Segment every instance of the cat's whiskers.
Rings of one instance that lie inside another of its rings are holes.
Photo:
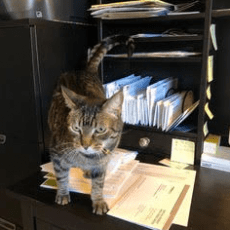
[[[73,149],[68,153],[69,157],[71,157],[72,162],[75,162],[76,154],[77,153],[79,152],[75,149]]]
[[[68,144],[73,144],[73,142],[65,142],[63,143],[60,144],[54,146],[56,147],[60,147],[64,146]]]
[[[78,149],[78,147],[75,143],[71,142],[64,142],[66,143],[62,143],[54,146],[55,147],[49,148],[49,150],[53,150],[54,152],[59,151],[57,152],[62,153],[66,151],[74,149]],[[65,146],[68,145],[70,146]]]

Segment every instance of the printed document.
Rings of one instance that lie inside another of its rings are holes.
[[[196,171],[190,170],[181,170],[173,168],[168,168],[168,167],[150,164],[142,163],[138,163],[138,164],[133,171],[132,174],[144,175],[153,177],[155,179],[165,180],[171,182],[180,183],[189,185],[189,189],[185,198],[173,222],[175,224],[181,225],[184,226],[188,226],[188,222],[192,197],[194,186],[196,174]],[[125,186],[127,190],[127,187],[131,186],[132,181],[129,179],[123,186],[118,196],[118,198],[123,191],[124,193],[124,188]],[[141,193],[144,194],[144,191]],[[128,182],[129,184],[128,186],[127,184]],[[151,188],[151,183],[150,186]],[[116,202],[115,200],[114,203]]]
[[[188,222],[191,203],[195,180],[196,172],[191,170],[182,170],[151,164],[141,163],[135,159],[137,152],[119,149],[119,154],[115,154],[113,163],[109,167],[109,173],[105,179],[104,194],[110,210],[107,214],[115,217],[153,229],[160,229],[165,230],[169,229],[172,223],[180,225],[187,226]],[[90,194],[91,188],[90,180],[83,177],[83,173],[80,169],[74,168],[70,173],[70,190],[72,191]],[[48,178],[49,184],[45,182],[41,185],[42,187],[57,188],[56,184],[56,180],[52,174],[53,170],[52,164],[49,163],[41,166],[43,171],[50,172],[45,176]]]
[[[137,152],[118,148],[116,148],[112,154],[112,157],[108,165],[107,170],[105,181],[104,190],[104,194],[105,198],[115,198],[122,186],[129,177],[132,171],[138,163],[138,161],[133,159],[135,159],[137,155]],[[77,192],[87,194],[91,194],[91,180],[84,177],[82,169],[76,168],[70,168],[69,185],[69,190],[73,192]],[[43,172],[49,172],[43,177],[48,179],[40,185],[42,186],[40,187],[57,189],[57,185],[52,162],[51,162],[41,165],[41,167]]]
[[[115,205],[107,214],[113,216],[153,229],[157,229],[168,230],[170,227],[176,214],[178,211],[188,191],[189,186],[182,183],[177,183],[166,180],[145,175],[136,174],[132,174],[131,177],[135,177],[136,181],[128,188],[127,192],[122,195],[121,198]]]

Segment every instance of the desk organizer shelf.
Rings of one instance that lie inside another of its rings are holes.
[[[147,18],[112,20],[98,19],[98,27],[99,41],[108,36],[115,34],[121,34],[132,35],[151,33],[159,34],[170,29],[175,29],[184,30],[189,34],[178,36],[161,36],[135,39],[136,47],[135,52],[154,52],[176,50],[199,52],[199,55],[184,57],[169,57],[165,58],[141,57],[135,57],[128,59],[124,57],[115,56],[126,51],[119,47],[115,49],[110,53],[105,58],[101,66],[101,78],[104,84],[126,76],[133,74],[144,76],[151,76],[157,81],[169,77],[175,77],[179,79],[179,90],[193,90],[195,101],[200,100],[198,107],[183,123],[196,127],[189,132],[179,131],[163,132],[153,127],[126,124],[120,145],[122,147],[135,148],[142,152],[152,152],[153,154],[162,153],[170,156],[172,139],[176,138],[195,142],[195,163],[199,165],[203,146],[203,141],[205,137],[203,131],[203,126],[205,122],[205,115],[204,108],[206,101],[205,91],[207,86],[206,78],[207,74],[207,67],[210,45],[210,32],[209,28],[211,22],[212,0],[201,1],[197,9],[199,13],[194,13],[182,15],[170,15]],[[148,138],[147,146],[141,146],[143,138]],[[98,4],[105,4],[111,2],[105,1],[99,1]],[[176,1],[170,1],[170,3],[179,3]]]

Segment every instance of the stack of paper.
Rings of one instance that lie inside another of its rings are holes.
[[[108,166],[106,176],[104,188],[104,196],[108,198],[109,197],[115,197],[123,184],[129,176],[133,168],[137,165],[138,161],[134,160],[138,153],[135,151],[131,151],[118,148],[112,153],[112,157]],[[78,168],[71,168],[70,172],[69,183],[69,187],[70,191],[75,192],[81,193],[90,194],[91,190],[91,179],[86,179],[83,175],[83,171]],[[57,189],[57,185],[53,167],[53,165],[50,161],[49,163],[42,165],[41,166],[42,171],[48,173],[43,177],[46,178],[45,182],[41,184],[41,187],[48,188],[52,188]]]
[[[146,89],[149,84],[151,80],[151,77],[145,77],[131,84],[127,85],[123,87],[124,99],[122,110],[122,117],[124,122],[135,125],[136,124],[148,125],[148,120],[147,113],[148,115],[147,106],[146,93]]]
[[[212,134],[209,134],[206,138],[204,142],[203,151],[205,153],[212,154],[216,154],[216,153],[218,149],[219,144],[220,146],[221,136]]]
[[[109,204],[110,211],[106,214],[153,229],[157,229],[168,230],[172,223],[184,226],[188,225],[189,214],[195,180],[196,172],[192,170],[182,170],[156,165],[141,163],[133,159],[137,153],[121,149],[112,162],[117,166],[110,165],[112,170],[107,177],[105,182],[104,193],[106,201]],[[75,188],[70,182],[71,191],[80,192],[90,194],[90,181],[83,178],[81,171],[71,171],[70,175],[71,181],[75,180],[75,184],[82,185]],[[54,172],[51,164],[42,165],[43,171]],[[48,186],[43,183],[40,187],[57,188],[54,186]],[[121,158],[117,155],[122,154]],[[117,164],[120,160],[119,167]],[[116,173],[116,177],[112,176]]]
[[[186,132],[186,130],[188,131],[192,129],[194,127],[183,127],[180,129],[177,128],[179,124],[180,124],[195,110],[199,104],[199,100],[198,100],[185,110],[184,111],[184,112],[180,114],[177,118],[177,119],[174,120],[171,125],[168,125],[170,126],[166,128],[166,131],[170,131],[175,129],[176,127],[178,131],[180,130]]]
[[[113,20],[117,19],[142,18],[146,18],[173,14],[198,13],[200,11],[184,12],[195,5],[200,1],[197,0],[192,2],[175,5],[161,0],[139,0],[133,1],[117,2],[105,4],[94,5],[93,4],[89,10],[91,11],[91,15],[96,18],[107,19],[107,20],[111,19]]]
[[[137,124],[148,125],[148,111],[146,91],[147,86],[149,85],[152,78],[148,76],[146,77],[141,78],[141,76],[130,75],[130,76],[120,79],[110,83],[104,85],[104,88],[108,99],[110,97],[119,90],[123,90],[124,98],[122,109],[122,118],[125,123],[133,124]]]
[[[178,87],[178,79],[170,77],[156,82],[152,84],[149,83],[153,80],[152,77],[146,76],[148,77],[135,76],[134,74],[127,77],[122,78],[118,80],[105,84],[104,87],[106,94],[107,98],[111,97],[115,93],[119,90],[123,90],[124,97],[124,101],[122,107],[122,119],[124,123],[135,125],[153,126],[164,131],[172,130],[176,127],[188,117],[194,110],[198,105],[200,101],[194,102],[193,95],[193,91],[183,91],[179,93],[175,93]]]
[[[168,78],[163,80],[162,80],[155,83],[147,87],[147,96],[148,106],[149,124],[151,126],[156,126],[156,123],[153,122],[158,118],[156,117],[155,116],[155,111],[157,102],[161,100],[166,97],[166,96],[171,94],[178,89],[178,79],[172,78]]]
[[[166,15],[170,10],[174,10],[174,5],[163,1],[157,0],[142,0],[138,1],[134,1],[118,2],[106,4],[92,5],[90,9],[89,10],[91,11],[91,15],[96,18],[107,19],[118,19],[137,18],[141,18],[152,17],[162,15]]]
[[[178,81],[177,79],[169,78],[163,80],[150,85],[151,77],[146,77],[142,78],[139,76],[131,75],[121,79],[104,85],[106,96],[109,97],[111,96],[119,90],[123,89],[124,99],[122,110],[122,118],[125,123],[136,125],[140,124],[143,125],[153,125],[153,121],[154,115],[155,105],[157,101],[163,99],[169,93],[177,89]]]
[[[200,56],[201,54],[201,52],[197,52],[183,51],[162,51],[158,52],[146,52],[140,53],[142,52],[137,52],[132,55],[132,58],[178,58],[189,57]],[[124,54],[107,54],[106,57],[119,58],[127,58],[128,56],[126,53]]]
[[[157,101],[155,111],[153,123],[154,126],[157,126],[158,129],[162,129],[163,131],[167,131],[183,112],[185,110],[189,109],[193,104],[193,95],[192,91],[181,91],[183,92],[172,94],[171,96],[167,97],[162,100]],[[185,101],[187,102],[185,106]]]
[[[133,73],[132,75],[125,77],[109,83],[108,84],[104,84],[103,86],[105,90],[106,96],[108,98],[109,98],[124,87],[125,85],[129,85],[141,79],[141,76],[135,76]]]
[[[218,146],[217,149],[216,154],[208,153],[203,153],[201,157],[201,165],[202,167],[211,168],[217,170],[223,171],[230,172],[230,148],[228,147],[222,146]]]
[[[186,30],[177,28],[170,28],[172,29],[168,29],[160,33],[143,33],[135,34],[131,36],[132,38],[138,41],[138,39],[145,39],[159,37],[179,37],[194,36],[198,36],[198,34],[196,33],[187,32]]]
[[[111,208],[107,215],[110,215],[119,218],[153,229],[161,229],[165,230],[169,229],[172,223],[184,226],[188,226],[188,222],[190,209],[195,180],[196,172],[191,170],[181,170],[143,163],[139,163],[130,175],[129,179],[123,186],[116,199],[106,201],[109,202]]]

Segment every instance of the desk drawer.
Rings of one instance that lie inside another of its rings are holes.
[[[152,130],[150,128],[146,128],[146,129],[142,127],[141,128],[133,126],[127,125],[125,125],[120,144],[120,147],[129,149],[138,150],[142,152],[151,153],[162,153],[168,155],[170,155],[171,151],[171,147],[172,139],[175,138],[181,139],[185,140],[196,141],[196,136],[192,134],[188,134],[182,133],[181,134],[175,133],[166,133],[158,131]]]

